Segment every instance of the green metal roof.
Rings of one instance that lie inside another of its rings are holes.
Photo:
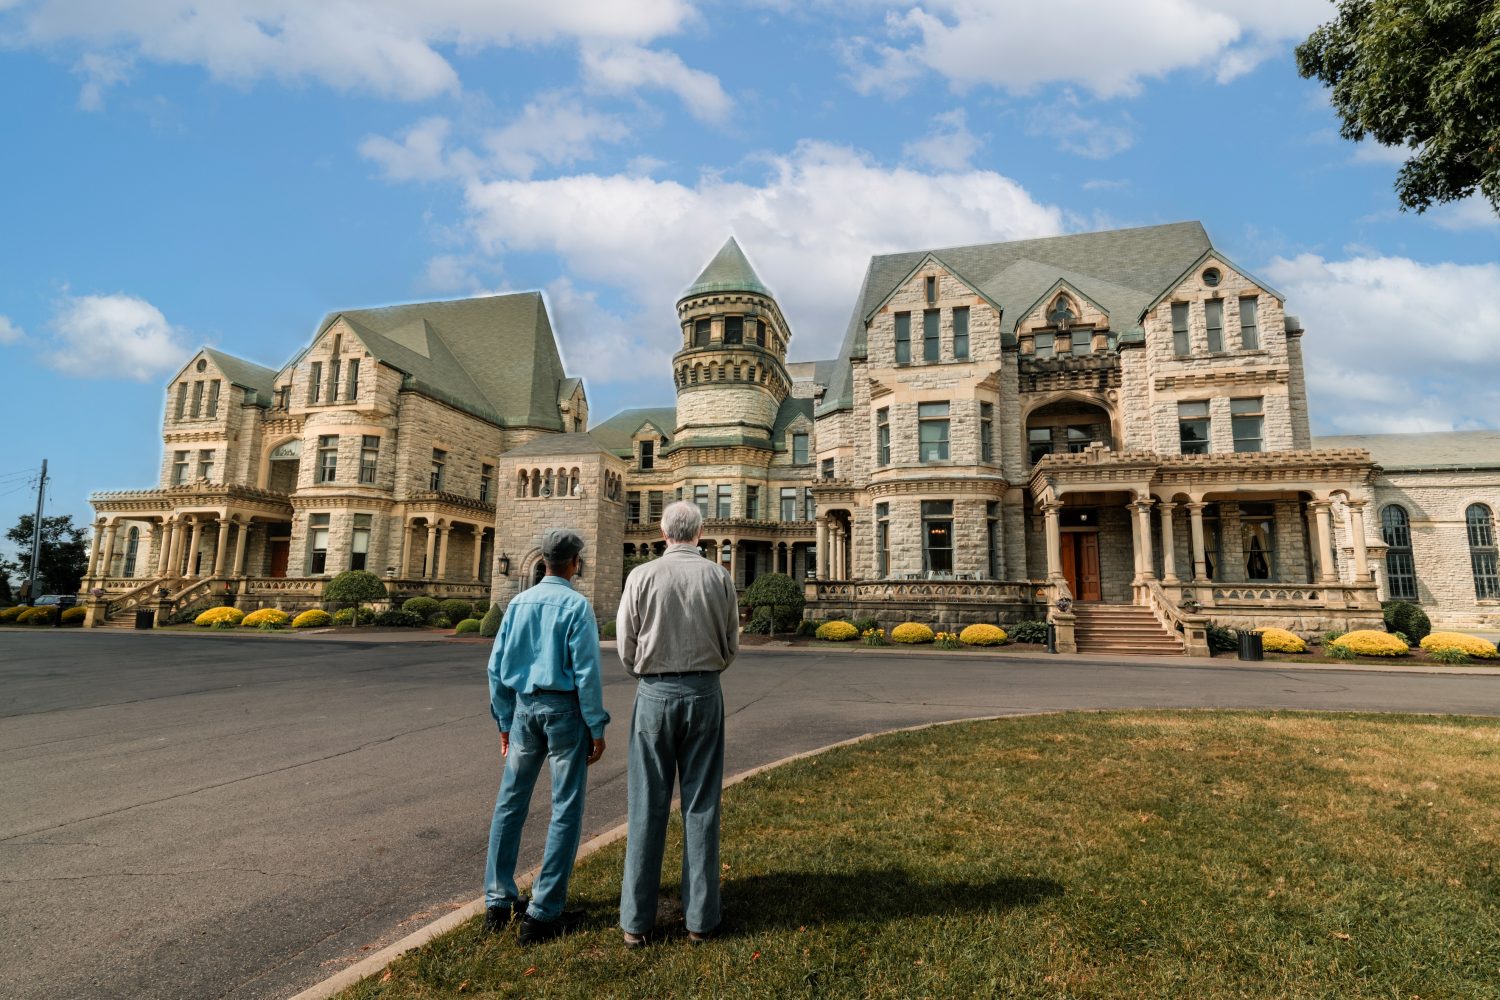
[[[231,384],[246,388],[255,389],[261,402],[267,404],[272,402],[277,371],[210,348],[203,348],[202,353],[207,356],[222,373]]]
[[[788,397],[780,405],[771,430],[772,442],[778,450],[784,450],[783,443],[784,434],[799,416],[805,416],[811,423],[814,415],[814,403],[813,399]]]
[[[624,410],[589,429],[589,434],[604,447],[623,457],[629,457],[634,451],[633,438],[641,427],[649,423],[660,430],[670,440],[675,433],[676,423],[675,407],[649,407]]]
[[[774,297],[758,276],[735,239],[731,236],[690,287],[684,293],[678,301],[700,295],[719,292],[753,292],[769,297]]]

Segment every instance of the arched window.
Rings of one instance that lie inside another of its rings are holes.
[[[1497,569],[1497,553],[1493,517],[1490,508],[1483,504],[1473,504],[1468,507],[1466,513],[1467,531],[1476,596],[1480,600],[1500,598],[1500,573]]]
[[[139,528],[132,526],[129,531],[127,544],[121,576],[128,578],[134,577],[139,544]]]
[[[1381,510],[1382,536],[1387,547],[1386,564],[1389,598],[1397,600],[1416,600],[1418,591],[1412,551],[1409,518],[1406,510],[1402,506],[1391,504]]]

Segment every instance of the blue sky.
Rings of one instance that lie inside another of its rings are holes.
[[[545,289],[570,370],[585,377],[596,418],[625,406],[670,402],[675,297],[732,231],[788,313],[795,360],[832,356],[871,253],[1197,218],[1227,255],[1279,289],[1303,324],[1315,434],[1495,427],[1500,399],[1492,374],[1500,357],[1500,222],[1478,201],[1415,215],[1398,212],[1392,184],[1400,153],[1343,142],[1322,89],[1297,77],[1291,49],[1334,8],[1318,0],[1133,0],[877,2],[873,0],[577,0],[544,6],[528,0],[349,0],[321,5],[289,0],[0,0],[0,220],[0,362],[13,421],[0,471],[0,527],[31,508],[28,473],[49,457],[54,478],[49,510],[87,521],[89,491],[155,485],[164,384],[202,343],[275,367],[301,346],[329,310],[501,290]]]

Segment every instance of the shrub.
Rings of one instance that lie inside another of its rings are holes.
[[[958,649],[961,645],[958,635],[955,633],[943,631],[935,632],[934,639],[934,643],[937,648],[946,649]]]
[[[236,629],[239,625],[235,620],[226,619],[214,623],[211,627],[214,630],[223,630],[228,631]]]
[[[0,624],[13,623],[19,615],[29,609],[23,605],[0,609]]]
[[[777,573],[766,573],[756,577],[741,599],[742,606],[752,609],[751,625],[762,621],[768,632],[773,624],[775,632],[792,632],[802,619],[805,602],[801,586],[788,575]]]
[[[87,609],[80,606],[74,606],[63,611],[61,617],[61,623],[65,626],[81,626],[87,614]]]
[[[1279,628],[1267,628],[1260,630],[1262,639],[1263,649],[1267,651],[1291,653],[1301,653],[1306,651],[1306,642],[1290,631]]]
[[[1232,629],[1211,623],[1206,626],[1207,639],[1211,654],[1215,653],[1235,651],[1238,647],[1238,633]]]
[[[1432,631],[1429,617],[1418,605],[1403,601],[1388,601],[1382,605],[1385,627],[1388,632],[1401,632],[1406,636],[1408,642],[1418,643]]]
[[[30,608],[22,612],[16,619],[16,623],[32,626],[51,626],[53,617],[59,612],[56,606],[39,606]]]
[[[471,617],[474,609],[473,604],[469,601],[458,599],[446,599],[439,603],[442,614],[448,618],[450,622],[460,622]]]
[[[491,638],[498,633],[502,616],[498,604],[491,604],[481,621],[480,635]]]
[[[1004,644],[1007,640],[1007,635],[1004,630],[996,626],[984,624],[976,624],[965,627],[959,635],[959,641],[967,645],[984,646],[995,646]]]
[[[1461,649],[1451,646],[1445,646],[1430,651],[1429,656],[1430,661],[1448,664],[1464,664],[1470,662],[1471,657]]]
[[[167,617],[164,624],[171,625],[177,625],[193,623],[197,617],[204,609],[198,606],[191,606],[178,609]]]
[[[1360,630],[1348,633],[1332,644],[1331,648],[1346,648],[1358,655],[1388,657],[1404,656],[1409,653],[1408,645],[1390,633],[1373,630]]]
[[[919,644],[933,642],[935,637],[933,631],[926,625],[914,622],[907,622],[896,626],[891,632],[890,637],[895,643],[912,644]]]
[[[387,594],[384,583],[374,573],[364,570],[349,570],[336,575],[324,587],[324,599],[332,602],[352,604],[351,616],[347,623],[357,625],[361,617],[359,610],[361,604],[385,600]]]
[[[441,612],[441,604],[434,598],[423,596],[418,596],[406,600],[402,605],[400,610],[420,616],[425,621],[434,617]]]
[[[1495,658],[1498,654],[1496,645],[1478,637],[1465,634],[1449,632],[1433,632],[1420,641],[1420,647],[1434,654],[1443,650],[1455,649],[1470,657],[1485,659]]]
[[[338,609],[332,616],[332,623],[337,626],[345,626],[352,625],[354,621],[355,611],[353,607]]]
[[[452,627],[452,621],[445,615],[440,613],[427,620],[426,624],[433,627],[442,628],[447,628]]]
[[[478,633],[481,627],[481,620],[473,618],[468,618],[459,622],[455,628],[455,634],[474,634]]]
[[[639,566],[651,561],[656,557],[648,555],[646,556],[632,556],[624,558],[622,579],[629,576],[632,571]]]
[[[871,629],[876,629],[881,627],[878,619],[871,617],[864,618],[857,618],[852,620],[853,626],[861,633]]]
[[[605,621],[600,628],[600,633],[601,639],[615,639],[617,635],[617,623],[615,619],[611,618]]]
[[[310,609],[297,615],[291,622],[291,628],[309,628],[330,626],[333,622],[332,616],[323,610],[317,609]]]
[[[1336,642],[1328,644],[1325,651],[1327,656],[1334,659],[1343,660],[1353,660],[1357,659],[1357,654],[1352,650]]]
[[[1009,631],[1009,638],[1016,643],[1041,644],[1046,642],[1047,622],[1041,619],[1036,619],[1018,622],[1014,624]]]
[[[814,636],[820,626],[819,622],[813,619],[805,619],[797,624],[796,633],[799,636]]]
[[[397,627],[420,628],[427,623],[424,617],[404,609],[391,609],[377,613],[374,617],[374,624],[383,627]]]
[[[229,621],[237,625],[242,621],[245,616],[244,612],[234,607],[221,606],[207,609],[203,611],[195,617],[194,624],[201,627],[209,627],[224,621]]]
[[[883,628],[872,628],[861,632],[861,640],[865,645],[875,647],[882,647],[891,645]]]
[[[1322,634],[1321,639],[1321,644],[1326,646],[1332,643],[1345,634],[1343,631],[1331,630]]]
[[[837,642],[849,641],[858,637],[859,632],[852,623],[844,621],[830,621],[818,627],[815,633],[816,638],[826,641]]]
[[[272,629],[285,627],[291,619],[286,612],[273,608],[262,608],[245,615],[241,622],[241,627],[253,627],[257,628],[269,625]]]

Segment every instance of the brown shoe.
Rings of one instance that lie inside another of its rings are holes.
[[[628,931],[623,933],[623,940],[624,944],[627,949],[636,949],[643,948],[648,942],[648,934],[634,934]]]
[[[699,932],[689,931],[687,936],[690,943],[696,945],[700,945],[708,942],[713,938],[714,931]]]

